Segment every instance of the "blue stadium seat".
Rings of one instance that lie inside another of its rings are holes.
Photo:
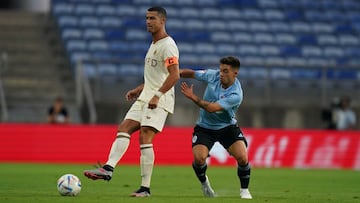
[[[284,57],[272,56],[267,56],[269,57],[265,57],[265,65],[270,66],[285,66],[286,64]]]
[[[317,80],[321,79],[322,75],[322,70],[320,69],[305,69],[295,68],[291,70],[291,78],[294,79],[304,79]]]
[[[134,51],[138,52],[142,53],[140,52],[146,53],[148,49],[150,46],[150,42],[138,41],[136,41],[132,43],[131,42],[131,46],[129,48]]]
[[[173,30],[182,30],[184,26],[183,25],[183,21],[175,18],[171,18],[167,20],[167,22],[166,26],[169,30],[170,33]]]
[[[98,72],[102,75],[117,75],[117,66],[115,64],[109,63],[100,63],[96,66],[98,67]]]
[[[280,53],[281,55],[286,57],[289,56],[299,56],[301,55],[301,51],[299,47],[297,46],[289,45],[285,45],[280,47]]]
[[[312,30],[315,34],[319,33],[319,34],[323,33],[326,34],[330,34],[334,32],[334,28],[332,24],[333,23],[319,22],[315,22],[311,24]]]
[[[94,5],[90,4],[85,4],[81,3],[83,4],[78,4],[76,5],[74,10],[74,14],[82,16],[80,15],[90,15],[90,16],[94,14],[95,12],[95,10]]]
[[[229,27],[227,25],[223,20],[208,20],[206,26],[207,29],[209,29],[209,31],[215,31],[228,30]]]
[[[330,46],[329,47],[325,47],[323,48],[323,52],[325,57],[333,58],[336,57],[334,58],[343,57],[344,55],[344,50],[339,47],[333,46],[335,47]]]
[[[230,19],[228,20],[234,19],[232,20],[240,19],[242,16],[241,12],[239,12],[239,10],[235,8],[225,7],[226,8],[222,8],[222,15],[224,19]]]
[[[189,7],[182,7],[181,9],[180,7],[179,16],[181,18],[186,19],[190,18],[197,19],[201,17],[199,12],[198,9]]]
[[[82,37],[83,36],[82,34],[82,30],[78,28],[64,28],[61,35],[62,39],[66,40],[71,39],[78,39]]]
[[[297,43],[297,39],[296,38],[293,34],[284,33],[280,33],[275,35],[275,39],[276,43],[281,44],[279,45],[284,44],[295,44]]]
[[[303,46],[301,52],[302,52],[302,56],[307,57],[305,58],[310,57],[321,57],[323,56],[323,52],[321,48],[317,46],[311,45],[306,45],[308,46]]]
[[[62,15],[58,17],[57,21],[59,25],[60,28],[69,27],[74,27],[78,26],[78,18],[76,16],[68,15]]]
[[[125,38],[125,34],[122,30],[118,29],[109,29],[105,31],[105,38],[108,40],[118,40],[123,39]]]
[[[286,68],[272,68],[270,71],[270,77],[273,79],[291,79],[291,70]]]
[[[318,10],[305,10],[304,16],[307,21],[312,22],[318,22],[327,21],[328,19],[326,15],[325,16],[323,12],[319,12]]]
[[[225,32],[213,32],[211,35],[210,39],[211,41],[216,43],[219,42],[231,42],[233,41],[231,33]]]
[[[244,65],[251,66],[262,66],[265,62],[264,63],[264,58],[259,56],[245,56],[240,59],[243,61],[241,61]]]
[[[348,34],[344,34],[346,35],[338,35],[338,37],[340,45],[347,46],[358,46],[360,43],[359,37],[358,37],[354,35]]]
[[[91,59],[101,61],[114,60],[115,58],[115,56],[111,53],[107,51],[93,51],[95,52],[91,52],[91,57],[92,55]]]
[[[193,47],[196,46],[192,44],[194,43],[191,43],[183,41],[179,41],[179,43],[177,43],[178,48],[180,53],[181,53],[180,56],[181,58],[182,53],[190,53],[197,52],[197,50]],[[206,49],[210,51],[212,50],[210,49]],[[205,46],[200,46],[203,47]],[[211,43],[210,45],[212,45]]]
[[[83,27],[83,28],[94,27],[98,27],[100,25],[99,20],[97,17],[93,16],[81,16],[80,18],[79,25]]]
[[[270,8],[279,8],[279,2],[276,0],[257,0],[257,2],[259,6],[259,7],[267,9]]]
[[[221,18],[222,14],[221,12],[218,8],[214,7],[205,7],[200,9],[200,16],[204,19],[217,19]]]
[[[278,21],[282,21],[286,18],[285,17],[284,13],[280,10],[276,9],[277,10],[273,9],[267,9],[269,10],[265,10],[264,15],[265,19],[269,21],[280,20]]]
[[[130,64],[120,64],[117,70],[117,74],[119,74],[121,76],[128,76],[123,78],[127,78],[130,80],[129,81],[133,80],[132,76],[133,77],[138,77],[142,75],[144,70],[142,65]],[[128,77],[131,77],[129,78]]]
[[[207,54],[214,54],[217,48],[218,49],[218,47],[217,47],[212,43],[204,42],[200,42],[202,43],[197,43],[193,45],[193,48],[192,46],[194,52],[200,54],[206,53]]]
[[[299,34],[297,37],[298,44],[309,45],[316,45],[317,43],[317,39],[315,35],[311,34]]]
[[[114,15],[118,14],[116,12],[116,7],[113,6],[109,4],[99,4],[96,8],[96,12],[95,10],[96,15],[101,16],[107,15],[108,16]]]
[[[305,67],[307,64],[307,60],[305,58],[301,57],[290,57],[286,58],[286,66],[291,68],[294,67]]]
[[[113,16],[103,16],[105,17],[101,17],[100,24],[103,27],[117,28],[121,26],[125,26],[127,25],[123,25],[122,22],[120,18]]]
[[[88,60],[92,57],[90,53],[85,51],[72,51],[74,52],[69,52],[70,54],[70,61],[72,64],[76,64],[79,61]]]
[[[96,65],[94,63],[90,63],[86,62],[82,64],[83,68],[84,71],[87,76],[87,77],[91,79],[96,77],[97,76],[97,72]]]
[[[278,32],[283,33],[290,32],[291,28],[290,30],[290,25],[288,23],[280,21],[273,21],[275,22],[270,22],[269,25],[269,31],[275,32],[276,33],[280,33]]]
[[[295,33],[307,33],[311,32],[311,28],[310,24],[304,21],[299,21],[291,23],[291,30]]]
[[[253,42],[253,36],[251,34],[242,32],[237,32],[233,33],[233,39],[235,42],[244,43],[249,43]]]
[[[236,45],[231,44],[227,44],[221,43],[216,46],[216,52],[220,55],[222,56],[227,55],[237,55],[235,54],[237,50]]]
[[[338,40],[336,36],[329,34],[325,35],[318,35],[317,38],[318,38],[317,40],[319,45],[325,45],[323,46],[332,45],[338,45]]]
[[[136,16],[138,15],[137,11],[138,12],[135,6],[121,4],[119,5],[118,5],[116,10],[116,14],[120,16],[124,16],[130,18],[132,16]],[[143,15],[145,15],[144,13]]]
[[[260,55],[265,56],[278,56],[280,54],[280,50],[278,46],[270,45],[262,45],[259,47],[259,51]]]
[[[187,19],[183,25],[183,27],[184,27],[189,30],[204,30],[206,28],[205,23],[203,20],[197,19],[189,19],[188,21]]]
[[[249,30],[253,32],[268,32],[270,29],[267,23],[258,21],[253,21],[249,23]]]
[[[72,39],[70,40],[69,40],[65,42],[66,50],[70,52],[75,51],[86,51],[87,47],[87,44],[85,40],[79,39]]]
[[[84,29],[83,33],[83,37],[86,39],[101,39],[105,38],[105,34],[103,30],[98,28],[88,28]]]
[[[201,31],[193,31],[188,34],[189,40],[200,41],[209,41],[210,39],[210,34],[209,32]]]
[[[228,21],[228,27],[230,30],[237,31],[248,31],[249,26],[248,26],[247,22],[235,20],[232,20]]]
[[[250,9],[246,8],[241,11],[242,15],[243,18],[253,20],[262,20],[264,19],[263,12],[258,9]]]
[[[111,41],[111,43],[109,43],[109,48],[111,52],[126,51],[128,51],[130,46],[130,43],[127,41],[121,41],[115,40],[117,41]]]
[[[91,51],[108,51],[109,47],[108,43],[106,42],[108,41],[102,40],[90,40],[88,43],[88,49]]]
[[[146,31],[138,29],[128,29],[125,34],[125,39],[128,40],[140,40],[144,41],[151,40],[151,35]]]
[[[253,37],[255,43],[264,44],[271,44],[275,43],[275,41],[273,35],[269,33],[255,33]]]
[[[57,15],[55,16],[62,15],[71,15],[73,12],[74,8],[73,4],[65,2],[60,2],[62,3],[56,3],[52,5],[52,10],[53,14]]]
[[[259,54],[259,50],[258,46],[251,44],[240,44],[238,47],[238,48],[237,52],[242,56],[257,55]]]

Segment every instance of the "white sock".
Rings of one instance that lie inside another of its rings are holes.
[[[141,154],[140,158],[141,174],[142,179],[141,183],[141,187],[142,186],[150,188],[150,185],[153,168],[154,164],[154,160],[155,158],[153,148],[153,144],[143,144],[141,145],[140,146]]]
[[[106,165],[109,165],[113,167],[114,168],[125,153],[129,145],[130,141],[130,136],[128,133],[122,132],[118,132],[116,138],[113,143],[108,157],[108,162],[107,160]]]

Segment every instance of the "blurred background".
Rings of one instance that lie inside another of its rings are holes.
[[[360,2],[354,0],[155,0],[2,0],[0,4],[0,109],[2,122],[40,123],[47,122],[48,109],[57,97],[62,97],[70,117],[71,123],[91,123],[114,124],[122,120],[131,103],[124,101],[126,91],[142,83],[143,79],[143,60],[152,38],[145,28],[145,16],[147,8],[156,5],[164,6],[168,12],[167,31],[177,42],[180,53],[180,68],[217,68],[219,59],[230,54],[239,57],[241,61],[241,68],[239,76],[244,92],[244,99],[238,113],[239,126],[255,128],[322,129],[327,128],[331,110],[339,105],[339,98],[347,94],[351,99],[351,107],[358,117],[360,113]],[[198,107],[182,96],[177,85],[177,89],[175,114],[169,117],[167,124],[171,126],[192,126],[198,115]],[[195,86],[195,90],[199,95],[203,92],[205,85],[189,79]],[[355,126],[359,130],[359,120]]]

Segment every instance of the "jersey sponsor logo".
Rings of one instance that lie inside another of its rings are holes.
[[[194,135],[192,138],[192,143],[195,143],[197,140],[197,135]]]

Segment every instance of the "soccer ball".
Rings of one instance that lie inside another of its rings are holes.
[[[80,179],[76,176],[72,174],[65,174],[58,179],[57,184],[57,188],[59,192],[62,196],[75,196],[79,194],[81,190],[81,183]]]

